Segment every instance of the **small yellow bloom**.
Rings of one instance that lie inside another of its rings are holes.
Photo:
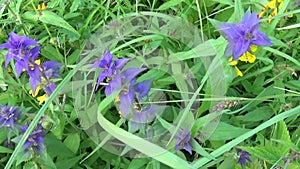
[[[117,112],[119,113],[119,117],[122,118],[122,112],[121,111]]]
[[[245,62],[254,63],[255,59],[256,61],[256,56],[250,53],[251,52],[246,52],[246,53],[242,55],[239,59],[241,61]]]
[[[230,57],[229,61],[229,65],[234,66],[236,66],[238,64],[238,60],[231,61],[233,60],[233,57]]]
[[[47,96],[45,93],[44,95],[37,97],[37,101],[38,100],[40,105],[44,103],[47,98]]]
[[[236,74],[236,78],[238,76],[242,77],[243,75],[243,73],[239,70],[237,66],[235,66]]]
[[[43,4],[42,2],[41,6],[39,3],[38,8],[38,10],[41,11],[46,9],[47,7],[44,2]]]
[[[41,87],[42,86],[38,85],[35,92],[34,91],[34,94],[32,90],[29,90],[29,94],[30,94],[34,97],[36,97],[39,92],[41,88]]]

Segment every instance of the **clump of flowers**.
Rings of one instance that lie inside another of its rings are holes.
[[[15,130],[14,134],[20,133],[25,133],[28,128],[28,125],[23,125],[19,123],[21,118],[21,112],[19,108],[15,106],[10,106],[0,105],[0,126],[2,127],[6,127],[10,131]],[[41,125],[38,125],[34,131],[30,134],[25,143],[23,146],[23,151],[26,155],[30,156],[31,155],[41,155],[44,149],[44,140],[45,132]],[[9,133],[7,140],[3,143],[10,146],[11,147],[12,146],[11,141],[11,136]],[[16,141],[18,141],[20,137],[16,137]]]
[[[90,68],[101,68],[98,78],[96,88],[97,89],[105,79],[108,83],[105,89],[105,95],[108,96],[116,91],[120,91],[120,92],[115,101],[121,105],[119,107],[120,111],[119,113],[122,118],[130,119],[129,128],[129,132],[134,132],[144,127],[145,123],[153,121],[155,115],[161,113],[161,107],[156,105],[144,105],[140,104],[141,101],[145,101],[152,84],[152,80],[147,80],[137,83],[136,78],[140,73],[146,70],[145,68],[129,68],[122,70],[125,65],[130,59],[128,58],[124,58],[113,61],[113,55],[107,50],[103,58],[93,64]]]
[[[21,114],[20,110],[17,107],[11,106],[0,105],[0,124],[1,124],[0,128],[3,127],[4,127],[8,128],[12,130],[15,129],[16,126],[18,126],[18,120],[20,120]]]
[[[0,45],[0,49],[7,48],[8,52],[6,55],[5,66],[7,67],[9,62],[15,59],[15,68],[17,77],[20,77],[22,71],[26,71],[29,76],[29,81],[32,92],[31,90],[32,96],[36,96],[39,91],[42,87],[48,96],[54,91],[56,87],[55,83],[50,79],[55,78],[59,77],[58,69],[62,64],[52,61],[48,61],[41,64],[38,58],[40,50],[40,45],[39,47],[37,41],[26,36],[20,36],[12,32],[11,32],[7,43]],[[40,100],[40,103],[44,101]]]
[[[35,155],[40,154],[44,151],[44,140],[45,132],[42,126],[40,125],[38,125],[32,132],[28,137],[24,145],[23,146],[24,152],[28,154],[28,155],[35,154]],[[22,127],[21,130],[22,133],[25,133],[28,128],[28,125],[26,125]]]
[[[242,167],[244,169],[246,167],[246,163],[248,162],[252,162],[252,161],[249,156],[251,155],[246,151],[245,151],[242,150],[238,148],[236,149],[238,157],[238,162]]]
[[[184,129],[184,130],[179,133],[180,134],[175,135],[176,143],[175,150],[179,150],[183,149],[190,153],[191,154],[192,154],[191,141],[191,134],[189,130],[188,129]]]

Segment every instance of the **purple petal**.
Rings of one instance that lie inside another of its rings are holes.
[[[131,59],[129,58],[122,58],[124,59],[119,59],[115,61],[115,69],[118,70],[122,69],[126,63]]]
[[[139,92],[139,98],[141,98],[148,94],[148,93],[150,89],[152,84],[152,80],[146,80],[141,82],[137,84],[136,85],[135,90],[138,94]]]
[[[120,98],[120,110],[122,114],[123,117],[128,118],[129,118],[130,115],[132,115],[133,109],[133,97],[130,93],[128,94],[123,93],[125,92],[121,92],[119,96]]]
[[[250,46],[250,41],[246,41],[245,39],[241,38],[236,42],[236,45],[234,49],[233,56],[233,60],[236,60],[237,59],[249,50]]]
[[[45,90],[48,96],[49,95],[50,96],[56,88],[56,84],[54,82],[50,82],[46,87],[45,85]]]
[[[234,43],[236,38],[237,39],[240,38],[243,34],[243,33],[241,29],[238,25],[229,23],[225,23],[221,25],[220,30],[224,35],[224,36],[229,42],[230,43]]]
[[[256,38],[252,40],[252,44],[259,46],[268,46],[272,45],[272,43],[270,39],[263,33],[259,31],[254,31],[253,34],[253,36]]]
[[[259,24],[259,19],[256,12],[251,13],[249,9],[244,15],[241,22],[239,23],[249,29],[253,27],[254,26]]]
[[[139,74],[143,71],[147,69],[144,68],[129,68],[127,69],[121,73],[121,78],[126,80],[123,82],[122,80],[123,85],[124,84],[131,81],[133,79]]]
[[[21,72],[22,74],[23,69],[27,69],[29,68],[25,67],[26,63],[22,60],[21,61],[17,61],[15,65],[15,69],[16,71],[17,77],[20,77]]]

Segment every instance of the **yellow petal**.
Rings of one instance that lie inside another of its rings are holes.
[[[247,55],[247,59],[249,63],[254,63],[255,59],[256,61],[256,56],[250,53],[251,52],[246,52],[248,53],[245,55]]]
[[[273,9],[276,7],[276,1],[278,0],[271,0],[268,4],[267,3],[265,7],[267,7]]]
[[[246,53],[242,55],[239,59],[240,61],[247,62],[248,61],[247,57],[247,53],[248,53],[250,52],[246,52]]]
[[[235,66],[236,73],[236,77],[240,76],[241,78],[243,75],[243,73],[239,70],[237,66]]]
[[[278,11],[276,7],[271,14],[271,16],[276,16],[278,13]]]
[[[263,11],[259,13],[258,17],[261,18],[262,18],[265,12],[266,11]]]
[[[238,60],[231,61],[233,60],[233,57],[230,57],[229,60],[229,65],[234,66],[238,64]]]
[[[38,100],[40,105],[44,103],[47,97],[47,95],[45,93],[44,95],[37,97],[37,101]]]
[[[255,45],[251,45],[250,48],[252,52],[256,52],[257,50],[257,46]]]
[[[45,10],[47,7],[44,2],[43,4],[42,2],[42,10]]]
[[[33,94],[32,90],[29,90],[29,94],[30,94],[34,97],[36,97],[40,90],[41,89],[40,85],[38,85],[35,92]]]
[[[35,63],[38,65],[40,65],[41,62],[40,59],[36,59],[38,60],[35,60]]]

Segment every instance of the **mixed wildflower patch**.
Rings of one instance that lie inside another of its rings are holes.
[[[299,126],[299,90],[300,50],[299,29],[300,13],[299,4],[297,0],[245,1],[172,1],[165,2],[155,1],[150,3],[145,1],[105,1],[101,2],[91,1],[2,1],[0,5],[1,24],[0,33],[0,112],[0,168],[178,168],[240,168],[244,169],[269,168],[296,168],[300,167]]]

